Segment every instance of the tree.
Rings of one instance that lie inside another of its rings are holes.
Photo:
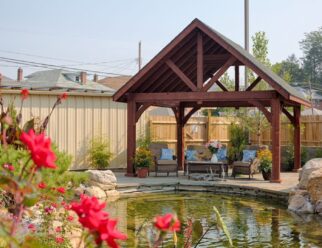
[[[303,69],[302,69],[300,61],[298,60],[294,54],[291,54],[287,59],[282,61],[283,62],[274,63],[276,64],[272,65],[272,70],[281,77],[287,82],[300,82],[305,81],[305,77]]]
[[[303,63],[303,67],[305,74],[307,78],[312,84],[317,86],[322,85],[322,27],[320,27],[317,31],[313,31],[305,34],[305,38],[301,41],[300,42],[300,46],[304,56],[302,59]]]
[[[252,53],[255,58],[266,66],[270,68],[271,66],[270,60],[269,60],[267,56],[268,54],[268,40],[266,37],[266,33],[262,31],[260,31],[255,33],[252,37],[252,43],[253,41],[252,48]],[[257,90],[267,90],[269,87],[267,83],[262,80],[255,88]],[[255,77],[254,73],[250,72],[248,77],[250,81],[250,82],[254,81],[256,77]]]

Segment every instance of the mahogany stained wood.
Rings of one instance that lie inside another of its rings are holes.
[[[301,138],[300,123],[301,111],[301,107],[299,106],[297,106],[293,108],[294,116],[294,169],[292,170],[297,171],[301,168]]]
[[[216,83],[221,89],[223,91],[228,91],[228,89],[218,80],[217,79]]]
[[[294,126],[295,117],[294,119],[294,116],[291,115],[288,111],[288,110],[283,107],[282,110],[282,111],[287,117]]]
[[[271,123],[272,123],[272,116],[271,112],[268,111],[263,104],[258,101],[254,101],[253,100],[249,101],[252,105],[258,108],[265,116],[267,120]]]
[[[239,91],[240,83],[239,67],[237,64],[235,67],[235,91]]]
[[[257,84],[262,80],[261,77],[258,76],[254,81],[254,82],[250,84],[246,90],[246,91],[250,91],[255,87],[256,87]]]
[[[192,91],[196,91],[197,89],[197,88],[194,84],[180,69],[180,68],[175,65],[171,60],[167,60],[166,63],[173,71]]]
[[[271,182],[280,183],[281,181],[280,176],[281,154],[281,135],[280,137],[281,125],[280,117],[281,115],[281,104],[279,98],[274,98],[271,100],[272,122],[271,130],[272,146],[272,165]]]
[[[203,41],[202,34],[200,33],[198,33],[197,40],[197,88],[200,89],[202,88],[203,84],[203,72],[204,74],[203,65]]]
[[[135,101],[132,100],[128,102],[127,111],[127,117],[128,121],[127,128],[127,171],[126,176],[134,176],[135,174],[134,168],[133,161],[135,155],[136,139],[136,117],[135,119],[136,111],[136,105]]]
[[[213,85],[227,70],[236,60],[234,57],[230,57],[220,69],[210,80],[203,88],[203,91],[208,91]]]

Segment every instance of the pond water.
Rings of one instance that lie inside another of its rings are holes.
[[[122,247],[147,247],[146,234],[151,235],[151,226],[149,222],[154,216],[171,212],[176,213],[182,224],[182,228],[178,235],[178,247],[183,247],[185,238],[184,231],[190,219],[193,223],[192,247],[228,247],[227,239],[222,230],[218,230],[216,226],[216,216],[213,210],[213,206],[217,207],[229,231],[235,247],[322,247],[322,217],[312,215],[304,216],[299,216],[289,212],[285,207],[271,200],[267,201],[260,199],[236,196],[216,195],[209,193],[190,193],[150,194],[133,198],[122,198],[115,202],[108,203],[108,210],[112,217],[119,219],[118,229],[127,234],[129,238],[126,242],[121,243]],[[163,247],[173,247],[172,236],[169,234],[163,244]],[[138,231],[144,222],[143,229],[138,235]],[[203,239],[197,244],[202,234],[205,234]]]

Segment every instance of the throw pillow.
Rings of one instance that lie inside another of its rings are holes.
[[[197,159],[197,151],[195,150],[186,150],[186,159],[189,161],[196,161]]]
[[[217,157],[219,161],[223,161],[227,159],[227,149],[225,148],[220,148],[217,153]]]
[[[172,149],[168,149],[162,148],[161,151],[161,155],[160,160],[173,160],[173,151]]]
[[[242,162],[249,162],[253,160],[256,156],[256,152],[258,151],[255,150],[243,150],[243,157]]]

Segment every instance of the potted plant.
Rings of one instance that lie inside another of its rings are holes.
[[[269,180],[271,179],[272,163],[272,154],[269,149],[263,149],[258,152],[258,157],[260,160],[259,170],[261,171],[263,176],[264,180]]]
[[[134,164],[136,169],[137,175],[140,178],[146,178],[148,174],[150,166],[153,164],[153,157],[151,151],[150,151],[144,147],[139,147],[136,152],[134,160]]]

